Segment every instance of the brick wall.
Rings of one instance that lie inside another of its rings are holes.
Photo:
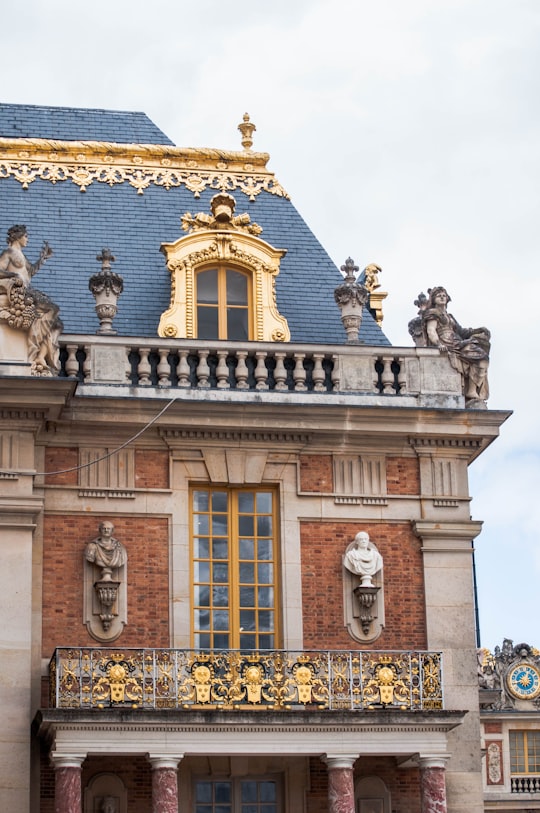
[[[78,455],[78,449],[75,447],[47,447],[45,450],[45,472],[61,471],[71,468],[77,467],[79,462]],[[45,483],[48,485],[60,486],[61,485],[77,485],[78,481],[78,472],[76,470],[49,477],[45,477]]]
[[[304,492],[331,493],[333,490],[333,464],[331,455],[301,455],[299,459],[300,463],[300,489]]]
[[[426,647],[426,633],[422,555],[420,551],[420,541],[415,537],[409,524],[373,524],[362,522],[320,522],[301,522],[302,592],[305,647],[324,649],[359,649],[363,647],[349,636],[344,625],[342,574],[342,554],[359,530],[366,530],[383,556],[386,627],[376,642],[376,649],[421,649]],[[373,649],[373,644],[363,648]]]
[[[418,495],[420,492],[419,462],[417,458],[397,457],[387,457],[386,464],[387,493],[391,495]]]
[[[43,579],[43,657],[50,657],[56,646],[98,646],[97,642],[89,635],[83,622],[83,556],[86,542],[97,536],[99,521],[110,518],[114,523],[116,536],[128,550],[128,623],[119,639],[112,645],[165,647],[169,646],[169,580],[168,569],[169,559],[168,524],[166,518],[144,517],[57,515],[47,515],[44,524]]]
[[[169,488],[169,453],[166,451],[142,450],[135,450],[135,488],[156,488],[165,489]]]

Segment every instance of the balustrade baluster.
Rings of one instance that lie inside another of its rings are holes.
[[[333,387],[333,391],[339,391],[340,385],[340,369],[339,356],[333,354],[332,358],[333,364],[333,368],[331,374],[331,378]]]
[[[87,381],[91,379],[91,362],[90,360],[91,348],[89,345],[85,345],[84,348],[85,354],[85,358],[83,362],[83,370],[84,380]]]
[[[180,357],[177,369],[178,379],[178,386],[184,388],[189,388],[191,383],[190,380],[190,368],[187,360],[188,356],[188,351],[183,349],[180,353]]]
[[[393,372],[391,368],[393,360],[393,358],[384,356],[382,360],[384,365],[381,379],[383,387],[383,394],[387,394],[392,395],[396,393],[393,386],[394,382],[394,376]]]
[[[79,369],[79,364],[76,355],[78,349],[78,345],[74,344],[68,344],[66,347],[67,353],[68,353],[65,364],[65,368],[66,374],[68,378],[77,378],[78,373]]]
[[[210,370],[207,360],[209,354],[209,350],[199,350],[199,362],[196,371],[198,382],[197,384],[198,388],[209,388],[210,384],[209,380]]]
[[[159,349],[159,362],[157,367],[158,381],[158,385],[161,387],[171,387],[170,372],[170,366],[168,360],[169,349]]]
[[[286,353],[279,351],[280,352],[275,352],[276,366],[274,371],[275,389],[280,391],[288,389],[286,382],[287,376],[287,371],[284,364],[284,360],[286,357]]]
[[[294,353],[295,363],[295,367],[293,371],[293,377],[295,384],[295,391],[305,391],[307,388],[305,383],[306,379],[306,371],[303,364],[306,355],[302,353]]]
[[[224,350],[217,350],[218,364],[216,369],[217,383],[217,388],[221,389],[230,388],[229,377],[229,370],[226,362],[228,351]]]
[[[249,373],[248,368],[246,364],[246,360],[248,353],[247,351],[239,350],[236,353],[237,363],[235,372],[236,382],[236,389],[248,389],[249,385],[247,381]]]
[[[312,376],[315,391],[320,392],[325,391],[324,381],[325,383],[325,372],[322,363],[325,355],[321,353],[314,353],[313,356],[314,366]]]
[[[256,390],[267,390],[269,387],[267,380],[268,376],[268,371],[265,364],[265,359],[267,355],[266,351],[257,351],[255,355],[257,359],[257,364],[254,373],[256,381]]]
[[[399,394],[403,395],[407,393],[407,375],[405,359],[401,358],[397,360],[399,365],[398,380]]]
[[[137,368],[138,382],[138,386],[151,386],[151,381],[150,377],[151,373],[151,366],[149,360],[150,348],[139,348],[140,360]]]

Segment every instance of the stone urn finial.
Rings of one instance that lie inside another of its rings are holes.
[[[242,138],[241,142],[244,150],[248,151],[252,149],[253,141],[252,136],[257,127],[250,121],[249,113],[245,113],[243,116],[243,121],[238,126],[238,130],[242,133]]]
[[[355,264],[353,259],[349,257],[340,270],[345,281],[337,287],[334,292],[335,301],[340,309],[342,323],[346,332],[348,344],[358,344],[363,308],[369,300],[369,291],[365,286],[357,282],[359,268]]]
[[[111,271],[111,263],[116,261],[109,248],[103,248],[101,254],[96,256],[97,261],[102,263],[102,268],[100,272],[92,276],[89,281],[89,288],[96,301],[95,310],[101,325],[95,333],[102,335],[116,335],[117,331],[112,328],[112,322],[117,312],[117,300],[123,289],[123,277]]]

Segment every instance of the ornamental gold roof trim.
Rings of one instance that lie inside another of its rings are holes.
[[[84,193],[92,183],[104,183],[110,186],[127,183],[141,196],[150,185],[167,189],[184,186],[197,198],[206,189],[225,192],[240,191],[253,201],[261,191],[289,199],[289,195],[266,166],[270,154],[248,150],[229,151],[206,148],[184,148],[171,145],[129,144],[89,141],[67,141],[33,138],[0,138],[0,179],[12,177],[26,190],[37,178],[54,184],[71,181]]]

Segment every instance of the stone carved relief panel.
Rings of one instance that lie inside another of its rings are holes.
[[[486,741],[486,753],[487,785],[500,785],[504,784],[503,771],[503,764],[502,743],[499,739],[495,741]]]
[[[335,503],[358,504],[387,504],[386,466],[385,457],[381,455],[333,455]]]
[[[108,496],[102,492],[107,492],[112,496],[132,497],[135,483],[134,449],[124,449],[108,456],[112,450],[105,447],[93,447],[91,448],[81,448],[79,452],[79,480],[80,496]]]

